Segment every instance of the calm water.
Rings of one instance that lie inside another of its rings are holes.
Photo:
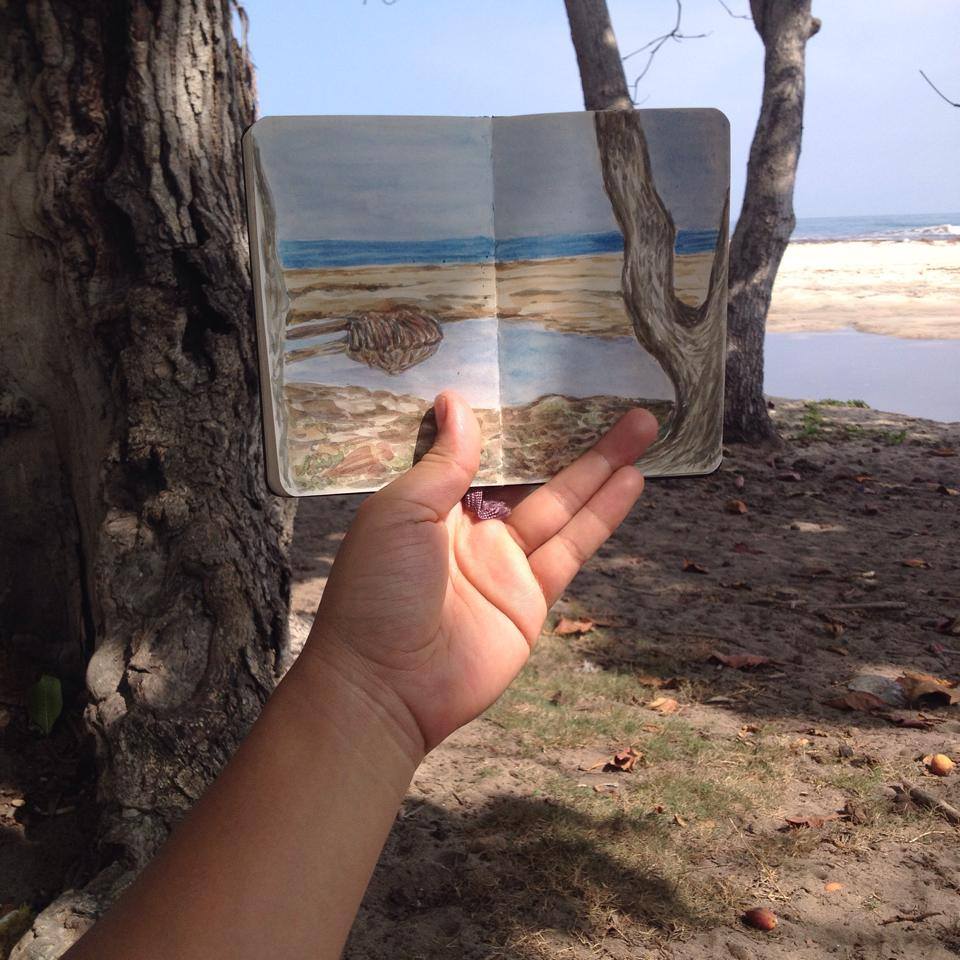
[[[944,421],[960,421],[960,340],[913,340],[848,331],[818,333],[768,333],[766,337],[765,370],[765,392],[774,396],[814,399],[862,399],[875,409]]]
[[[660,368],[632,337],[600,338],[544,330],[534,323],[511,322],[500,325],[492,318],[459,321],[443,325],[444,337],[436,354],[401,375],[391,375],[348,358],[345,353],[314,357],[286,365],[285,376],[288,381],[311,382],[405,393],[431,400],[442,388],[455,387],[476,407],[492,407],[501,402],[511,405],[526,404],[547,393],[563,393],[574,398],[601,394],[652,399],[673,399],[673,388]],[[342,333],[287,341],[288,350],[316,346],[343,337]]]

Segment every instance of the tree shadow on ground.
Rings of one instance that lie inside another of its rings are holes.
[[[539,956],[554,936],[565,944],[583,943],[583,956],[589,956],[588,945],[610,940],[640,944],[650,933],[665,936],[706,921],[718,889],[707,878],[669,877],[661,864],[635,856],[637,850],[653,849],[664,827],[651,818],[590,817],[555,800],[498,796],[475,815],[458,815],[434,804],[408,802],[397,821],[356,922],[345,955],[348,960],[371,956],[411,957],[520,958]]]

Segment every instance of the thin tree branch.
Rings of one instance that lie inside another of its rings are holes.
[[[952,106],[960,108],[960,102],[955,102],[949,99],[930,79],[922,69],[918,71],[922,77],[937,94],[946,102]]]
[[[630,84],[632,102],[637,105],[637,93],[639,84],[649,71],[656,55],[666,42],[671,39],[677,42],[688,39],[698,39],[707,37],[711,33],[691,34],[685,34],[680,31],[682,16],[682,0],[675,0],[676,6],[676,19],[673,28],[667,33],[657,37],[621,58],[623,62],[640,53],[649,51],[646,62],[643,68]]]
[[[730,17],[737,19],[752,20],[752,17],[748,14],[738,14],[733,12],[725,1],[726,0],[717,0]]]

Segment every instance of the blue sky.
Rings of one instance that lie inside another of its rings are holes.
[[[502,115],[580,110],[583,106],[574,56],[561,0],[344,0],[247,0],[251,48],[257,67],[261,114],[359,114]],[[960,180],[955,169],[960,147],[960,111],[939,100],[916,72],[922,67],[955,99],[960,98],[960,19],[957,0],[813,0],[824,29],[809,42],[806,126],[796,197],[798,216],[819,216],[960,211]],[[716,0],[685,0],[684,29],[690,33],[711,32],[707,38],[665,44],[638,91],[644,107],[718,107],[731,121],[733,213],[739,209],[746,158],[758,110],[762,76],[762,46],[750,22],[729,17]],[[622,53],[627,53],[673,26],[674,0],[608,0]],[[727,0],[736,13],[747,11],[747,0]],[[626,61],[628,69],[642,57]]]

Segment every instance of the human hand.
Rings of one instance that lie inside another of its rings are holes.
[[[451,390],[436,398],[438,432],[434,447],[408,472],[364,501],[340,549],[324,592],[314,627],[301,659],[337,671],[379,702],[424,754],[493,703],[524,666],[549,609],[581,567],[624,518],[642,491],[644,479],[634,463],[657,435],[657,420],[645,410],[631,410],[589,451],[518,505],[507,519],[478,521],[460,506],[478,468],[481,442],[478,422],[464,399]]]

